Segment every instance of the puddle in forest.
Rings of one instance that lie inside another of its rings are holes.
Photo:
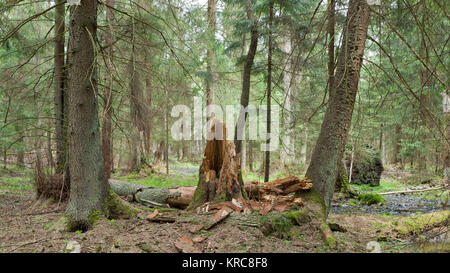
[[[359,205],[350,204],[348,200],[340,201],[333,201],[332,206],[332,213],[355,213],[355,212],[372,214],[381,213],[388,213],[394,215],[413,215],[419,213],[426,213],[438,211],[442,211],[443,210],[441,202],[437,200],[428,200],[420,198],[410,194],[409,195],[399,194],[394,194],[385,196],[385,206],[375,205]]]

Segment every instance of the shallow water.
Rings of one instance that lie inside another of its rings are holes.
[[[443,211],[440,201],[434,200],[430,200],[422,199],[413,195],[409,194],[393,194],[384,196],[385,200],[385,206],[375,205],[353,205],[348,203],[348,200],[340,201],[333,201],[332,206],[332,213],[367,213],[371,214],[380,213],[388,213],[394,215],[413,215],[419,213],[426,213],[438,211]]]

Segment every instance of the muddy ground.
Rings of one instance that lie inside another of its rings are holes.
[[[65,208],[65,204],[50,200],[34,200],[32,186],[26,184],[32,182],[24,177],[20,183],[20,176],[13,173],[8,174],[17,182],[13,187],[10,180],[0,179],[0,252],[67,252],[66,246],[69,241],[77,241],[81,246],[81,252],[108,252],[158,253],[179,252],[172,242],[185,235],[192,239],[198,236],[202,241],[194,244],[198,250],[205,253],[224,252],[293,252],[297,253],[314,252],[372,252],[366,246],[371,240],[380,243],[381,252],[450,252],[449,239],[442,234],[448,234],[448,211],[444,211],[421,215],[420,221],[407,216],[402,216],[379,214],[367,214],[359,212],[345,213],[330,213],[329,222],[336,223],[345,228],[345,232],[334,232],[338,243],[336,249],[331,249],[325,244],[317,227],[309,223],[293,227],[295,235],[290,238],[279,238],[275,236],[264,236],[259,225],[245,225],[231,216],[210,230],[192,233],[187,229],[200,217],[207,217],[181,211],[163,212],[167,215],[184,220],[173,223],[159,223],[149,222],[144,218],[152,212],[147,210],[135,219],[103,219],[99,220],[94,229],[84,232],[68,232],[64,230],[60,220]],[[252,219],[260,219],[256,214]]]

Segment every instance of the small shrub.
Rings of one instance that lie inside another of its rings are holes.
[[[367,193],[359,196],[358,198],[362,204],[368,205],[379,204],[384,205],[385,201],[385,200],[381,195],[373,193]]]

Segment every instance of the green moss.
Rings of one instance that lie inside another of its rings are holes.
[[[59,219],[49,224],[48,227],[49,230],[53,230],[59,232],[67,231],[69,230],[73,230],[73,225],[72,225],[70,220],[66,214],[63,214]]]
[[[327,214],[326,207],[325,203],[323,199],[317,191],[314,188],[309,191],[302,196],[304,198],[305,202],[309,203],[308,202],[316,204],[320,206],[320,212],[323,215],[315,215],[318,217],[325,218]],[[320,213],[318,212],[316,212],[316,214]]]
[[[93,210],[90,215],[89,218],[89,225],[92,227],[94,227],[95,223],[99,222],[97,221],[103,218],[103,213],[101,211],[97,210]]]
[[[293,221],[284,214],[276,212],[274,213],[270,213],[266,216],[262,216],[260,221],[261,223],[261,230],[264,235],[268,236],[272,234],[279,238],[284,239],[288,239],[292,238],[291,229],[294,225]]]
[[[366,193],[358,196],[359,201],[360,199],[361,204],[369,205],[378,204],[384,205],[385,204],[385,200],[381,195],[374,193]]]
[[[284,213],[285,216],[292,221],[293,221],[294,224],[301,225],[305,223],[310,221],[310,218],[308,214],[305,210],[298,210],[296,211],[291,211]]]
[[[328,224],[325,221],[321,224],[320,228],[324,237],[325,242],[327,246],[328,246],[331,248],[336,248],[337,244],[337,242],[335,238],[334,239],[333,234]]]
[[[333,249],[336,248],[337,244],[337,242],[335,238],[334,237],[330,237],[326,239],[325,242],[329,247]]]
[[[121,201],[119,196],[111,190],[110,190],[108,196],[105,201],[106,210],[111,214],[107,215],[108,218],[121,216],[122,217],[130,219],[131,218],[135,217],[140,211],[136,208],[130,206]]]

